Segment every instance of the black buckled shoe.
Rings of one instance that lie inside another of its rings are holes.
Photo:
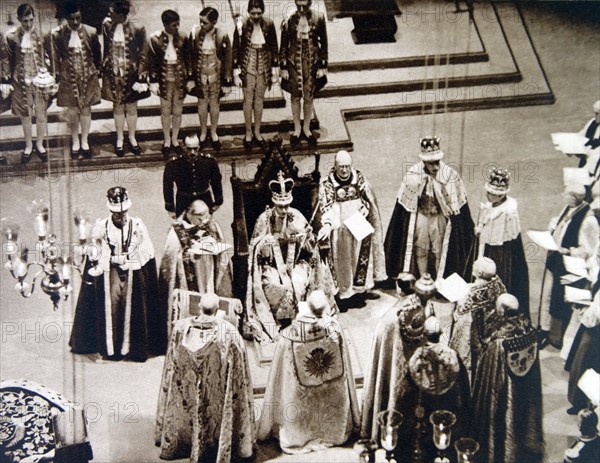
[[[166,160],[168,159],[171,151],[171,147],[170,146],[166,146],[162,145],[164,146],[161,149],[161,154],[163,155],[163,159]]]
[[[211,143],[212,148],[216,151],[220,151],[222,146],[220,140],[216,140],[215,142],[214,139]]]
[[[135,145],[131,145],[131,151],[134,155],[135,156],[139,156],[143,154],[143,151],[139,144]]]
[[[83,159],[91,159],[93,155],[91,148],[87,148],[87,149],[82,148],[80,152]]]
[[[308,145],[313,147],[317,145],[317,139],[312,133],[309,135],[307,135],[303,133],[303,137],[307,140],[308,144]]]
[[[80,149],[74,150],[72,147],[70,151],[70,156],[72,160],[77,160],[79,157],[80,153]]]
[[[252,149],[253,143],[253,139],[249,140],[248,141],[245,137],[243,140],[243,145],[245,149],[246,152],[250,152]]]
[[[114,150],[117,157],[124,157],[125,155],[125,151],[123,146],[119,147],[116,145],[114,146],[115,150]]]
[[[38,158],[44,163],[48,162],[48,156],[47,151],[38,151],[40,150],[36,147],[34,150]]]
[[[300,144],[300,137],[295,135],[292,135],[290,138],[290,144],[292,148],[297,148]]]
[[[21,162],[24,166],[25,165],[30,162],[32,154],[33,151],[28,153],[27,153],[24,151],[23,150],[21,157]]]
[[[253,141],[261,150],[266,151],[266,150],[268,146],[267,142],[264,138],[258,139],[255,135],[253,138]]]

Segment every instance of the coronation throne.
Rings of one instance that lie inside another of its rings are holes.
[[[298,209],[310,222],[318,203],[318,196],[320,177],[319,167],[320,153],[314,152],[315,162],[314,170],[306,175],[301,175],[298,168],[291,158],[291,153],[282,145],[282,141],[278,136],[269,141],[268,147],[258,167],[253,179],[246,180],[237,176],[235,160],[232,164],[232,173],[231,180],[233,195],[233,206],[234,220],[232,224],[234,247],[234,254],[232,258],[233,268],[233,295],[245,303],[248,274],[248,264],[250,243],[257,218],[271,204],[271,193],[269,189],[269,182],[277,178],[278,171],[282,171],[285,177],[294,179],[293,198],[292,207]]]

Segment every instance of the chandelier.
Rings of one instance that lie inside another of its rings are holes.
[[[33,253],[25,243],[20,243],[18,239],[21,226],[18,221],[10,217],[1,219],[4,255],[8,258],[4,266],[17,281],[15,288],[23,297],[28,298],[33,294],[38,283],[42,289],[50,298],[53,303],[54,310],[58,309],[62,301],[66,301],[72,292],[72,275],[74,270],[83,276],[86,257],[89,261],[87,274],[95,278],[102,272],[98,265],[101,246],[100,239],[91,239],[92,224],[90,220],[91,213],[90,209],[82,207],[75,209],[73,217],[77,232],[78,242],[71,245],[64,241],[59,242],[55,234],[48,231],[49,207],[45,200],[32,201],[28,210],[33,216],[34,229],[38,237]],[[37,267],[37,271],[29,273],[32,267]]]

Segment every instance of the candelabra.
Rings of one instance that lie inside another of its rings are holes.
[[[86,255],[90,259],[91,266],[88,272],[89,276],[97,276],[100,272],[98,265],[100,249],[98,240],[93,241],[89,239],[91,233],[90,210],[82,208],[74,212],[74,220],[77,227],[79,243],[73,246],[73,257],[69,256],[69,245],[64,248],[58,241],[56,235],[48,231],[49,207],[45,200],[34,201],[28,209],[33,216],[35,231],[38,237],[38,241],[35,245],[35,261],[29,262],[30,252],[27,246],[19,243],[18,239],[21,226],[14,218],[1,218],[1,225],[2,233],[4,240],[4,251],[7,258],[5,267],[17,281],[15,288],[23,297],[28,298],[32,295],[39,280],[43,292],[49,295],[55,310],[59,308],[61,301],[66,301],[72,292],[71,284],[73,269],[82,274]],[[38,271],[28,279],[29,271],[32,266],[40,267]]]
[[[381,445],[386,451],[386,460],[390,463],[393,459],[398,442],[398,429],[403,420],[403,414],[395,410],[386,410],[379,413],[377,420],[378,422]]]
[[[359,463],[375,463],[375,453],[378,447],[376,442],[370,439],[359,439],[354,445],[354,450],[359,456]]]
[[[457,463],[474,463],[475,459],[475,455],[479,449],[479,445],[477,441],[471,438],[461,438],[456,441],[454,445],[457,455]]]
[[[438,450],[438,457],[433,461],[436,463],[450,463],[449,459],[444,455],[444,451],[449,447],[452,435],[452,428],[456,422],[456,415],[450,411],[444,410],[435,410],[430,416],[430,421],[433,427],[433,440],[434,444]]]

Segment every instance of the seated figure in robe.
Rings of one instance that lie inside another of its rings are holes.
[[[490,258],[484,257],[474,262],[473,270],[474,282],[470,284],[470,291],[464,299],[458,302],[453,314],[453,323],[449,346],[457,351],[468,372],[470,379],[474,373],[477,363],[477,356],[482,347],[482,341],[485,337],[485,325],[494,319],[496,301],[499,295],[507,292],[504,284],[496,274],[496,265]]]
[[[300,312],[292,324],[283,330],[277,342],[266,388],[263,408],[258,427],[258,440],[265,440],[271,435],[278,438],[282,451],[292,454],[306,453],[344,444],[359,425],[359,411],[348,346],[341,326],[336,320],[325,314],[330,311],[328,298],[323,291],[313,291],[301,305]]]
[[[223,318],[218,318],[219,296],[208,293],[201,296],[200,315],[181,319],[175,322],[164,366],[158,404],[155,432],[155,444],[161,448],[160,458],[167,460],[188,458],[192,462],[206,462],[226,463],[252,457],[255,438],[252,383],[245,344],[236,327]]]
[[[331,310],[338,311],[332,296],[333,284],[330,270],[320,259],[317,242],[311,226],[301,212],[291,207],[293,180],[285,178],[280,170],[277,180],[269,182],[274,207],[269,207],[258,217],[250,244],[249,271],[246,302],[246,306],[255,337],[260,341],[275,340],[279,329],[289,325],[296,315],[298,303],[305,300],[308,293],[313,290],[320,289],[324,290],[330,300]]]
[[[173,290],[180,289],[203,293],[215,293],[220,296],[231,297],[232,288],[231,265],[231,255],[227,251],[219,252],[224,241],[224,236],[220,226],[212,218],[210,210],[205,202],[201,200],[196,200],[189,205],[186,210],[172,225],[168,233],[159,273],[159,293],[161,312],[164,318],[169,335],[173,324],[178,318],[173,306]]]

